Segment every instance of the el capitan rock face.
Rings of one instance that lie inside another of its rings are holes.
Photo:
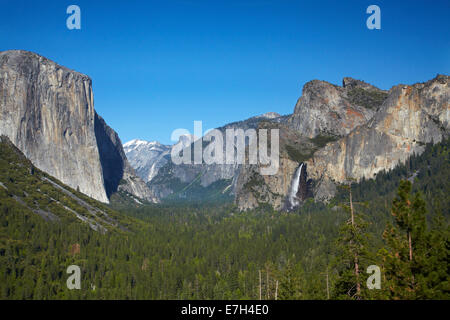
[[[94,128],[94,105],[91,81],[89,77],[60,66],[49,60],[34,53],[22,51],[7,51],[0,53],[0,133],[8,136],[11,140],[36,166],[75,189],[79,188],[84,193],[103,202],[109,201],[105,191]]]
[[[87,76],[64,67],[34,53],[20,50],[0,52],[0,134],[6,135],[37,167],[55,177],[71,187],[79,190],[89,196],[103,202],[108,202],[108,196],[115,188],[114,184],[130,171],[127,167],[128,163],[124,155],[120,141],[95,113],[91,79]],[[106,144],[112,144],[122,159],[116,164],[108,163],[109,155],[105,152]],[[99,142],[98,136],[110,137]],[[139,197],[146,198],[142,192]]]

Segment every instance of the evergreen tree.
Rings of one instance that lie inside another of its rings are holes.
[[[286,266],[281,275],[279,283],[278,295],[278,299],[283,300],[295,300],[301,298],[301,293],[299,273],[291,261],[288,261]]]
[[[380,252],[383,258],[385,277],[386,297],[392,299],[426,299],[445,295],[442,286],[442,281],[448,283],[448,236],[445,232],[442,220],[439,229],[432,231],[427,231],[426,215],[427,211],[425,203],[420,193],[416,193],[413,197],[411,193],[412,185],[410,181],[405,180],[400,183],[397,196],[393,202],[392,209],[395,225],[388,223],[383,235],[387,246]]]
[[[431,230],[428,237],[429,245],[429,250],[425,261],[425,265],[422,272],[425,276],[421,280],[423,291],[423,298],[430,299],[450,299],[450,273],[449,269],[450,263],[449,259],[450,243],[450,228],[442,214],[439,214],[434,220],[435,229]]]
[[[354,207],[355,204],[352,198],[352,188],[351,183],[345,187],[349,192],[349,202],[340,205],[351,217],[341,226],[339,236],[336,242],[337,252],[337,256],[334,263],[338,273],[338,277],[334,286],[334,297],[338,299],[361,299],[364,297],[363,290],[365,293],[364,285],[365,275],[362,271],[362,266],[367,264],[369,259],[368,244],[367,225],[361,214],[357,214]]]

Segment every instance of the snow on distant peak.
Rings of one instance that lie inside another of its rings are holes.
[[[146,144],[149,142],[147,141],[146,141],[138,139],[134,139],[128,142],[123,145],[125,147],[133,146],[137,145]]]
[[[167,163],[167,155],[170,155],[171,146],[167,146],[155,141],[150,142],[148,141],[138,139],[134,139],[124,144],[124,151],[130,164],[135,170],[136,174],[148,183],[158,172],[159,168],[160,168]]]
[[[161,144],[157,141],[147,141],[139,139],[135,139],[123,144],[124,148],[135,148],[141,146],[160,146]]]
[[[260,117],[271,119],[280,117],[281,115],[275,112],[268,112],[266,113],[261,115]]]

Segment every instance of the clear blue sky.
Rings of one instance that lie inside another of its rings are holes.
[[[170,133],[177,128],[185,128],[193,132],[193,120],[202,120],[205,129],[271,111],[283,114],[291,113],[305,83],[313,79],[320,79],[339,84],[344,76],[350,76],[367,81],[385,90],[396,84],[421,82],[432,78],[438,73],[449,74],[450,66],[450,1],[363,1],[305,1],[273,0],[207,1],[189,0],[129,1],[73,0],[68,1],[0,0],[0,50],[19,49],[34,51],[72,69],[89,75],[93,80],[96,110],[119,134],[123,142],[136,138],[170,143]],[[66,9],[72,3],[81,7],[82,30],[72,32],[66,28]],[[376,3],[381,9],[381,30],[367,30],[366,25],[366,7]]]

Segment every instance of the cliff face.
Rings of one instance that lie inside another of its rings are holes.
[[[288,158],[281,158],[280,160],[278,172],[274,175],[260,175],[259,165],[245,165],[238,176],[236,187],[236,195],[235,202],[240,210],[245,210],[257,207],[263,203],[269,204],[277,210],[283,209],[285,202],[285,198],[289,191],[291,185],[291,181],[298,166],[298,162],[292,160]]]
[[[290,118],[289,123],[292,128],[297,131],[303,136],[313,138],[319,135],[344,136],[356,127],[367,122],[374,114],[377,108],[383,101],[386,96],[385,92],[375,87],[361,81],[350,78],[344,78],[342,87],[334,85],[324,81],[314,80],[305,84],[302,94],[297,103],[294,112]]]
[[[55,177],[71,187],[103,202],[108,201],[104,185],[96,139],[94,132],[94,105],[91,81],[89,77],[60,66],[33,53],[21,51],[8,51],[0,53],[0,133],[8,136],[11,140],[37,167]]]
[[[105,129],[105,137],[111,135],[95,113],[91,79],[86,75],[70,70],[34,53],[23,51],[0,52],[0,134],[6,135],[37,167],[55,177],[72,188],[77,189],[89,196],[103,202],[108,202],[108,196],[114,188],[114,183],[121,180],[126,171],[127,160],[114,164],[109,162],[110,158],[105,152],[105,140],[97,139]],[[117,148],[122,149],[119,138],[113,144]]]
[[[257,173],[259,166],[244,166],[239,174],[236,193],[236,203],[241,210],[257,207],[262,203],[268,203],[278,210],[286,206],[286,201],[294,174],[301,163],[311,158],[313,154],[327,143],[346,135],[356,127],[369,121],[386,97],[386,92],[364,82],[350,78],[344,78],[342,87],[324,81],[314,80],[306,83],[302,91],[302,95],[298,100],[293,113],[285,123],[273,123],[268,127],[267,124],[260,125],[261,128],[276,128],[280,129],[280,164],[278,172],[271,176],[261,176]],[[309,195],[311,187],[309,181],[308,186],[301,189]],[[306,194],[300,197],[305,198]],[[308,174],[304,170],[304,175]]]
[[[124,150],[130,164],[135,170],[137,175],[143,179],[146,183],[152,180],[157,174],[160,168],[167,164],[170,159],[171,146],[161,144],[156,141],[151,142],[135,139],[124,144]]]
[[[388,97],[373,118],[366,124],[357,128],[347,136],[335,142],[329,144],[315,153],[313,157],[308,162],[308,174],[318,182],[315,194],[316,199],[329,199],[334,193],[332,183],[342,183],[348,178],[361,179],[362,177],[373,178],[379,171],[392,169],[399,163],[403,163],[413,153],[419,154],[423,152],[425,143],[441,141],[443,137],[449,135],[450,107],[449,76],[437,76],[436,78],[425,83],[421,83],[410,86],[400,85],[393,87],[390,91]]]
[[[169,152],[167,162],[162,166],[154,177],[148,184],[152,192],[160,199],[170,196],[177,198],[182,198],[187,200],[191,197],[190,190],[195,189],[197,193],[204,193],[205,197],[209,193],[228,194],[234,196],[237,188],[239,188],[237,181],[242,166],[239,164],[182,164],[176,165],[172,163]],[[271,112],[262,115],[257,116],[241,121],[230,123],[217,129],[222,132],[224,137],[223,146],[225,153],[226,147],[225,133],[227,129],[257,129],[262,122],[278,123],[285,123],[288,117]],[[129,154],[130,159],[136,159],[138,155],[133,153],[130,149]],[[181,193],[176,191],[180,186],[184,186]],[[131,161],[135,164],[135,169],[140,168],[136,161]],[[203,146],[205,149],[209,142],[203,142]],[[191,143],[187,143],[184,147],[191,147]]]
[[[95,134],[99,152],[105,188],[108,197],[118,191],[124,191],[143,199],[153,202],[158,202],[143,180],[135,174],[134,170],[130,165],[127,159],[120,139],[115,131],[109,127],[103,119],[95,112]]]
[[[236,196],[235,203],[241,210],[245,210],[257,207],[262,203],[271,204],[277,211],[285,207],[286,198],[291,188],[294,175],[300,164],[312,156],[312,154],[322,146],[324,142],[334,138],[311,139],[303,136],[298,132],[289,127],[288,124],[268,122],[259,124],[259,129],[279,129],[279,149],[280,159],[278,171],[273,175],[260,175],[260,164],[254,165],[243,165],[238,177],[236,187]]]
[[[280,127],[280,167],[278,173],[272,176],[259,176],[257,168],[245,168],[239,173],[236,196],[236,203],[241,210],[257,207],[262,203],[270,204],[276,209],[280,209],[287,198],[296,169],[303,161],[307,169],[308,188],[301,188],[311,195],[311,189],[316,200],[327,200],[334,196],[337,184],[345,182],[349,178],[373,178],[378,171],[391,169],[414,153],[422,153],[425,143],[442,141],[442,137],[449,135],[449,94],[449,76],[437,76],[434,80],[409,86],[401,85],[393,87],[388,93],[361,81],[350,78],[344,78],[342,87],[316,80],[306,84],[293,114],[288,122],[289,128]],[[300,137],[295,138],[291,131],[295,131]],[[290,133],[283,135],[283,131]]]

